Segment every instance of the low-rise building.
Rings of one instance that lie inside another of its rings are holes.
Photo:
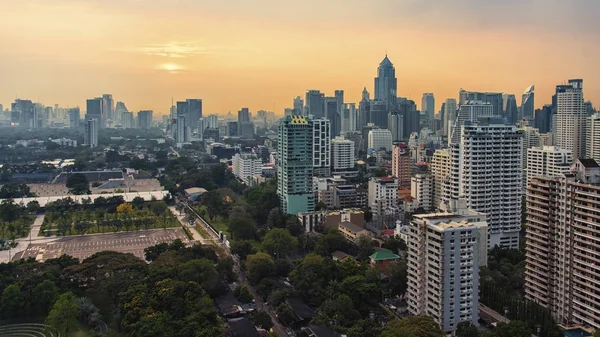
[[[362,227],[359,226],[350,222],[342,222],[338,225],[338,229],[347,240],[353,242],[357,243],[361,236],[365,236],[370,237],[370,232]]]
[[[262,173],[263,164],[261,158],[254,154],[247,154],[249,153],[242,154],[238,153],[233,156],[232,161],[232,172],[235,177],[248,184],[256,178],[254,177],[260,177]]]

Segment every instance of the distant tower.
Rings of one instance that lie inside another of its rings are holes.
[[[86,121],[84,132],[84,144],[92,148],[98,146],[98,122],[95,118],[91,118],[87,120]]]
[[[104,101],[104,107],[103,105],[104,110],[105,118],[109,120],[114,120],[114,113],[115,109],[114,100],[111,94],[105,94],[101,97]]]
[[[450,134],[450,123],[452,123],[456,120],[457,108],[457,103],[456,99],[450,98],[444,102],[444,118],[443,125],[444,135],[449,136]]]
[[[300,96],[298,96],[294,98],[293,103],[293,110],[292,115],[301,115],[303,114],[304,106],[304,102]]]
[[[432,93],[424,93],[422,97],[422,101],[421,110],[422,113],[426,113],[430,122],[432,122],[434,118],[435,112],[435,101],[434,94]]]
[[[555,139],[554,144],[563,149],[571,150],[573,155],[574,160],[585,157],[585,147],[586,125],[587,113],[585,109],[582,87],[583,85],[583,80],[577,79],[572,79],[565,85],[559,85],[556,89],[556,128],[554,131]]]
[[[374,79],[375,100],[379,100],[385,103],[385,104],[388,109],[392,109],[396,105],[397,91],[397,80],[395,74],[395,69],[392,63],[386,55],[385,57],[379,65],[377,77]]]
[[[517,106],[516,98],[514,94],[503,94],[503,109],[505,118],[507,118],[508,122],[512,124],[516,123],[519,119],[519,112]],[[524,117],[522,118],[533,119],[533,112],[530,116]]]
[[[307,110],[307,115],[311,115],[315,118],[320,118],[325,117],[324,94],[317,90],[307,90],[305,102]]]
[[[534,85],[532,85],[526,89],[522,96],[521,111],[521,118],[526,118],[530,119],[534,117],[533,115],[535,107],[534,104]]]
[[[370,97],[369,93],[365,87],[362,92],[362,98],[359,104],[358,118],[357,123],[357,129],[360,130],[370,122]]]

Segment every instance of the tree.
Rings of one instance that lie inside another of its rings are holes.
[[[594,337],[600,337],[600,329],[596,329],[594,333]]]
[[[75,297],[70,291],[66,293],[62,294],[53,306],[46,318],[46,323],[58,331],[68,336],[69,329],[75,326],[76,324],[79,311],[79,306]]]
[[[145,200],[143,198],[139,197],[135,197],[132,201],[131,203],[135,209],[141,209],[143,206],[145,202]]]
[[[292,309],[290,305],[284,302],[279,305],[276,310],[277,316],[282,323],[286,325],[290,325],[291,324],[296,320],[296,316]]]
[[[75,173],[69,175],[67,179],[66,186],[71,194],[77,195],[90,194],[91,192],[89,188],[89,183],[87,177],[83,174],[79,173]]]
[[[270,315],[263,311],[254,311],[250,316],[250,318],[255,325],[256,326],[260,327],[268,331],[273,327],[273,324]]]
[[[179,275],[179,279],[186,282],[192,281],[201,285],[209,294],[216,295],[219,289],[219,275],[212,261],[205,259],[195,259],[186,262],[178,267]]]
[[[401,251],[405,251],[407,248],[406,243],[400,237],[396,236],[390,238],[383,243],[382,248],[384,248],[388,249],[397,254]]]
[[[252,241],[246,240],[237,240],[232,243],[231,249],[232,253],[238,255],[243,261],[248,255],[256,253],[256,251],[252,245]]]
[[[23,183],[8,183],[3,185],[0,189],[0,199],[15,199],[19,198],[30,197],[34,195],[30,190],[29,186]]]
[[[514,320],[506,324],[502,323],[498,324],[496,328],[484,334],[484,337],[530,337],[532,334],[532,332],[525,322]]]
[[[132,214],[133,213],[133,209],[132,204],[128,203],[122,203],[118,205],[116,211],[118,214],[122,214],[128,216]]]
[[[475,326],[470,322],[462,322],[457,325],[456,334],[457,337],[479,337],[480,335],[479,331],[476,326]]]
[[[393,320],[389,323],[382,332],[381,337],[444,337],[445,333],[440,328],[438,324],[434,321],[432,317],[426,316],[415,316],[406,318]]]
[[[40,283],[34,288],[32,293],[33,303],[34,308],[37,313],[44,316],[47,315],[49,310],[59,297],[58,289],[54,283],[50,280],[47,279]]]
[[[247,217],[236,217],[231,219],[230,218],[229,228],[230,234],[231,232],[232,239],[239,240],[249,240],[257,238],[257,230],[255,225],[253,221]]]
[[[254,284],[258,284],[263,278],[267,278],[273,276],[275,271],[275,264],[273,259],[270,255],[263,253],[257,253],[252,255],[248,255],[246,259],[246,267],[248,275],[249,280]]]
[[[233,293],[236,298],[241,302],[244,303],[248,303],[252,302],[253,298],[252,294],[249,291],[246,285],[240,284],[242,285],[237,285]]]
[[[271,210],[267,218],[266,225],[267,228],[282,228],[285,224],[285,216],[281,210],[280,207],[276,207],[272,209]]]
[[[369,259],[369,257],[373,252],[374,248],[373,244],[373,240],[369,237],[364,235],[359,237],[358,244],[357,242],[358,250],[357,259],[360,261],[365,261]]]
[[[276,258],[283,258],[296,249],[298,244],[298,240],[291,235],[287,229],[274,228],[267,233],[263,239],[262,244],[263,249],[267,252],[272,255]]]
[[[28,212],[34,214],[38,212],[40,208],[40,205],[38,201],[37,200],[33,200],[33,201],[28,202],[26,207]]]
[[[356,320],[360,319],[360,313],[355,309],[351,299],[346,295],[341,294],[335,298],[324,301],[317,311],[317,314],[315,320],[317,324],[334,327],[342,327],[346,328],[351,326]]]
[[[23,312],[24,308],[24,304],[25,298],[20,288],[17,284],[11,284],[4,289],[0,302],[3,316],[10,318],[15,317],[19,317]]]
[[[406,261],[400,261],[392,265],[390,272],[389,286],[391,295],[400,296],[404,296],[407,290],[407,265]]]

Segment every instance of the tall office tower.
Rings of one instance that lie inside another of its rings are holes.
[[[520,118],[526,118],[530,119],[534,117],[533,115],[535,107],[534,104],[534,85],[530,85],[523,94],[522,97],[521,105],[520,110]]]
[[[77,106],[76,108],[70,108],[68,111],[69,128],[79,128],[80,122],[80,110]]]
[[[392,176],[397,177],[399,186],[404,187],[409,187],[411,183],[411,169],[412,165],[411,160],[411,152],[409,148],[403,143],[394,143],[392,151]]]
[[[587,115],[590,116],[597,113],[596,109],[593,106],[591,101],[586,101],[584,104]]]
[[[315,118],[320,118],[325,117],[325,104],[324,102],[325,98],[324,94],[317,90],[307,90],[305,98],[305,102],[307,113],[307,115],[311,115]]]
[[[356,105],[353,103],[346,103],[342,105],[341,124],[341,134],[344,135],[349,132],[356,131],[356,126],[357,114]]]
[[[94,118],[91,118],[86,120],[84,132],[84,144],[92,148],[98,146],[98,131],[99,125],[98,120]]]
[[[355,159],[354,155],[355,151],[355,144],[354,142],[343,137],[335,137],[331,142],[331,149],[332,165],[333,173],[341,172],[345,172],[354,168],[355,164]]]
[[[400,114],[396,113],[390,113],[388,116],[388,128],[392,135],[392,142],[401,141],[404,139],[404,116]]]
[[[365,86],[362,93],[362,98],[359,104],[358,118],[357,125],[357,130],[362,130],[363,127],[370,123],[370,96]]]
[[[250,122],[250,113],[248,108],[242,108],[242,109],[238,111],[238,123],[241,124]]]
[[[101,97],[104,101],[104,107],[106,118],[106,119],[110,120],[114,120],[114,113],[115,109],[114,100],[111,94],[105,94]]]
[[[563,85],[557,86],[556,93],[556,128],[553,132],[555,137],[554,141],[555,145],[561,148],[571,150],[573,154],[574,159],[582,158],[585,154],[586,119],[587,115],[584,105],[583,93],[582,88],[584,80],[576,79],[574,80],[569,80],[568,85]]]
[[[338,111],[339,111],[337,103],[337,98],[333,97],[325,97],[324,102],[325,113],[325,117],[330,121],[331,127],[331,136],[334,137],[341,135],[341,117]]]
[[[177,106],[173,105],[170,108],[169,113],[170,111],[170,119],[175,120],[177,119]]]
[[[250,139],[254,137],[254,126],[250,119],[250,113],[248,108],[243,108],[238,111],[238,136],[245,138]]]
[[[551,177],[555,176],[559,176],[570,171],[570,167],[573,161],[572,151],[553,146],[545,146],[543,147],[534,147],[527,149],[527,185],[534,178],[540,176],[547,176]]]
[[[115,107],[114,118],[115,121],[122,121],[122,113],[129,111],[123,102],[117,102]]]
[[[459,143],[461,135],[461,127],[467,122],[475,123],[481,118],[485,118],[494,117],[495,115],[493,107],[490,103],[481,101],[468,101],[461,105],[457,114],[457,118],[453,121],[452,121],[450,129],[451,135],[448,139],[449,143]]]
[[[101,129],[106,127],[106,117],[105,112],[106,110],[104,106],[105,102],[104,98],[94,98],[92,99],[88,99],[86,103],[86,120],[93,118],[98,121],[98,128]]]
[[[449,138],[451,129],[450,128],[451,123],[452,123],[456,120],[457,112],[457,103],[456,99],[450,98],[445,100],[444,105],[444,118],[443,123],[444,135],[448,136]]]
[[[503,112],[503,100],[502,93],[484,92],[477,92],[467,91],[463,89],[460,89],[459,94],[459,107],[465,104],[469,101],[477,101],[486,102],[492,105],[493,109],[493,114],[496,116],[501,116]]]
[[[519,242],[519,233],[521,226],[521,203],[523,170],[522,165],[522,138],[515,125],[507,125],[500,119],[489,119],[489,122],[467,123],[462,126],[461,136],[456,144],[451,144],[451,173],[447,182],[444,187],[444,202],[446,206],[451,200],[466,199],[468,207],[487,214],[490,235],[488,243],[490,248],[497,246],[512,248],[518,248]]]
[[[429,121],[433,121],[435,114],[435,101],[434,94],[432,93],[424,93],[422,97],[422,99],[421,112],[426,113],[428,117]]]
[[[442,202],[444,189],[443,190],[444,183],[450,175],[451,162],[450,157],[450,153],[448,149],[437,149],[434,153],[431,163],[431,171],[433,178],[434,191],[433,196],[433,203],[434,209],[440,209],[440,203]]]
[[[249,185],[253,181],[256,176],[260,177],[262,173],[263,161],[256,154],[248,153],[236,153],[232,158],[232,172],[236,178],[242,180],[245,184]]]
[[[534,147],[540,147],[540,134],[538,129],[529,126],[525,126],[517,130],[521,132],[523,140],[523,168],[526,169],[527,167],[527,149]]]
[[[536,109],[534,112],[534,127],[538,129],[542,133],[547,133],[551,131],[552,125],[552,104],[547,104],[549,105],[544,105],[542,109]]]
[[[278,195],[282,211],[287,214],[294,214],[314,211],[315,205],[315,196],[313,190],[313,123],[311,119],[303,116],[288,116],[281,120],[278,131],[277,158],[278,163],[277,168],[277,177],[278,181],[277,188]]]
[[[433,196],[434,192],[433,177],[430,173],[419,173],[412,177],[410,187],[411,195],[417,203],[416,208],[422,208],[426,211],[430,211],[434,208],[433,203]]]
[[[343,112],[344,96],[344,90],[335,90],[334,92],[334,96],[336,99],[337,104],[338,108],[338,114],[341,116]]]
[[[369,117],[370,122],[380,128],[387,129],[388,127],[388,109],[384,101],[377,100],[373,100],[370,104],[370,119]]]
[[[360,149],[366,153],[368,151],[369,147],[369,142],[368,142],[370,130],[379,129],[371,123],[366,124],[361,130],[361,143],[362,145]]]
[[[313,162],[314,170],[313,172],[315,176],[324,177],[330,176],[331,162],[331,140],[332,126],[330,120],[323,118],[312,119],[313,133],[312,143],[313,145]]]
[[[187,117],[190,125],[196,125],[197,121],[201,118],[203,117],[202,104],[202,99],[186,99],[186,101],[188,105],[188,115]]]
[[[371,129],[368,133],[368,148],[372,149],[377,151],[383,149],[386,151],[391,151],[392,147],[392,136],[390,131],[386,129]]]
[[[597,162],[600,162],[600,113],[596,113],[588,117],[586,129],[587,133],[586,140],[586,157],[593,159]]]
[[[395,69],[392,63],[388,58],[386,53],[385,57],[379,65],[376,78],[374,80],[374,99],[383,102],[383,103],[389,111],[394,108],[396,104],[397,92],[397,80],[395,74]]]
[[[398,207],[398,183],[396,178],[390,177],[384,177],[380,178],[374,177],[369,180],[368,191],[368,207],[371,207],[373,214],[373,220],[381,229],[393,227],[399,216],[400,210]]]
[[[299,96],[298,96],[293,99],[293,104],[292,115],[302,115],[304,111],[304,100]]]
[[[189,134],[187,122],[187,119],[185,115],[179,115],[177,119],[177,144],[181,144],[189,142]]]
[[[408,137],[411,133],[416,132],[420,132],[421,129],[420,124],[420,112],[416,109],[416,105],[414,101],[405,99],[398,102],[398,109],[399,113],[403,116],[403,133],[404,137]]]
[[[145,129],[152,128],[153,124],[153,111],[151,110],[143,110],[138,112],[137,117],[137,124],[139,128]]]
[[[409,226],[408,241],[408,277],[407,300],[410,314],[431,316],[449,336],[461,322],[471,322],[475,327],[479,325],[478,307],[479,297],[479,267],[487,264],[487,226],[484,214],[471,211],[462,215],[447,213],[421,214],[415,215]]]
[[[517,102],[514,94],[503,94],[503,115],[510,124],[516,123],[519,119],[519,111],[517,106]],[[528,116],[528,120],[533,118],[533,114],[530,116]]]
[[[214,114],[211,114],[206,117],[207,126],[205,127],[214,128],[218,128],[219,126],[218,119],[218,115]]]
[[[19,123],[20,127],[29,128],[34,128],[38,118],[35,117],[35,110],[33,102],[30,100],[26,100],[16,99],[11,105],[11,111],[18,113],[18,118],[11,118],[11,120],[16,119]]]
[[[591,326],[600,329],[600,288],[599,273],[600,259],[597,253],[600,246],[600,222],[597,217],[600,212],[600,189],[598,182],[600,167],[593,159],[580,159],[571,166],[572,172],[558,177],[536,177],[531,180],[527,190],[526,203],[526,248],[525,297],[548,309],[558,324]]]
[[[135,122],[134,117],[132,112],[127,111],[123,111],[122,113],[121,111],[121,124],[122,128],[126,129],[135,128]]]
[[[227,122],[227,128],[226,135],[229,137],[237,137],[238,135],[238,123],[234,121],[229,121],[231,122]]]

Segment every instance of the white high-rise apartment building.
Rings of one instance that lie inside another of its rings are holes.
[[[383,224],[387,219],[391,220],[395,223],[395,217],[399,214],[398,201],[398,189],[399,187],[397,179],[390,177],[384,177],[382,178],[371,178],[368,187],[368,206],[371,207],[373,213],[373,217],[376,223]]]
[[[578,325],[600,328],[600,254],[598,254],[600,245],[600,187],[597,182],[600,177],[600,166],[592,159],[580,159],[571,166],[571,173],[556,177],[537,177],[532,179],[527,189],[526,248],[525,297],[548,309],[559,324]]]
[[[417,208],[421,207],[426,211],[431,211],[433,208],[433,200],[434,188],[433,177],[431,174],[423,173],[419,173],[411,178],[411,196],[415,199]]]
[[[485,214],[471,211],[462,215],[451,213],[416,214],[409,225],[408,240],[408,279],[407,300],[410,314],[431,316],[447,334],[453,332],[461,322],[470,322],[477,326],[479,318],[478,312],[479,292],[479,267],[487,264],[487,227]]]
[[[355,165],[355,159],[354,155],[355,151],[355,144],[353,141],[345,139],[344,137],[335,137],[331,142],[332,167],[334,172],[347,171],[345,170],[353,169]]]
[[[570,79],[567,85],[559,85],[556,89],[556,123],[554,145],[563,149],[567,149],[572,151],[574,159],[583,158],[585,155],[585,144],[587,111],[585,107],[583,95],[583,80],[577,79]]]
[[[555,146],[546,146],[542,147],[534,147],[527,149],[527,183],[528,185],[532,178],[540,176],[558,176],[568,172],[573,161],[572,152]]]
[[[450,164],[451,162],[450,157],[450,153],[448,149],[437,149],[434,153],[431,163],[431,171],[433,178],[434,191],[433,196],[433,205],[434,209],[438,209],[443,198],[444,187],[444,181],[449,178],[450,172]]]
[[[325,177],[330,176],[331,166],[331,124],[329,120],[325,118],[320,118],[316,119],[313,119],[313,157],[314,175]]]
[[[86,120],[84,132],[84,144],[92,148],[98,146],[98,129],[99,125],[98,120],[94,118],[89,118],[91,119]]]
[[[448,138],[449,143],[456,143],[460,141],[460,137],[461,127],[467,122],[477,122],[481,118],[488,118],[496,116],[497,112],[493,111],[493,105],[487,102],[479,101],[467,101],[465,104],[461,105],[455,120],[452,120],[452,124],[450,130],[451,134]]]
[[[448,180],[444,187],[444,202],[446,206],[451,200],[466,199],[468,207],[486,214],[489,228],[488,247],[500,246],[510,248],[518,248],[521,223],[521,204],[523,171],[522,166],[522,138],[515,125],[507,125],[500,119],[492,119],[488,122],[470,123],[463,125],[460,140],[457,144],[451,145],[451,172]]]
[[[600,112],[592,115],[588,118],[587,122],[586,153],[586,157],[593,159],[598,162],[600,162]]]
[[[444,105],[444,111],[443,130],[445,136],[449,136],[451,130],[450,128],[452,123],[456,120],[457,110],[457,103],[456,99],[450,98],[445,100]]]
[[[176,137],[178,146],[183,146],[180,144],[183,144],[189,142],[189,128],[187,124],[186,117],[185,115],[179,115],[177,119],[177,133]]]
[[[390,131],[386,129],[374,129],[368,132],[368,147],[375,150],[379,150],[383,148],[387,151],[392,151],[392,135]]]
[[[246,153],[242,154],[238,153],[232,158],[232,172],[236,178],[241,179],[245,184],[250,184],[254,177],[261,176],[262,174],[262,160],[254,154],[250,154]]]
[[[356,130],[357,126],[357,111],[355,103],[346,103],[341,106],[341,134],[344,135],[349,132]]]
[[[540,144],[540,134],[538,129],[528,126],[524,126],[519,129],[523,137],[523,167],[527,169],[527,151],[529,148],[542,146]]]

